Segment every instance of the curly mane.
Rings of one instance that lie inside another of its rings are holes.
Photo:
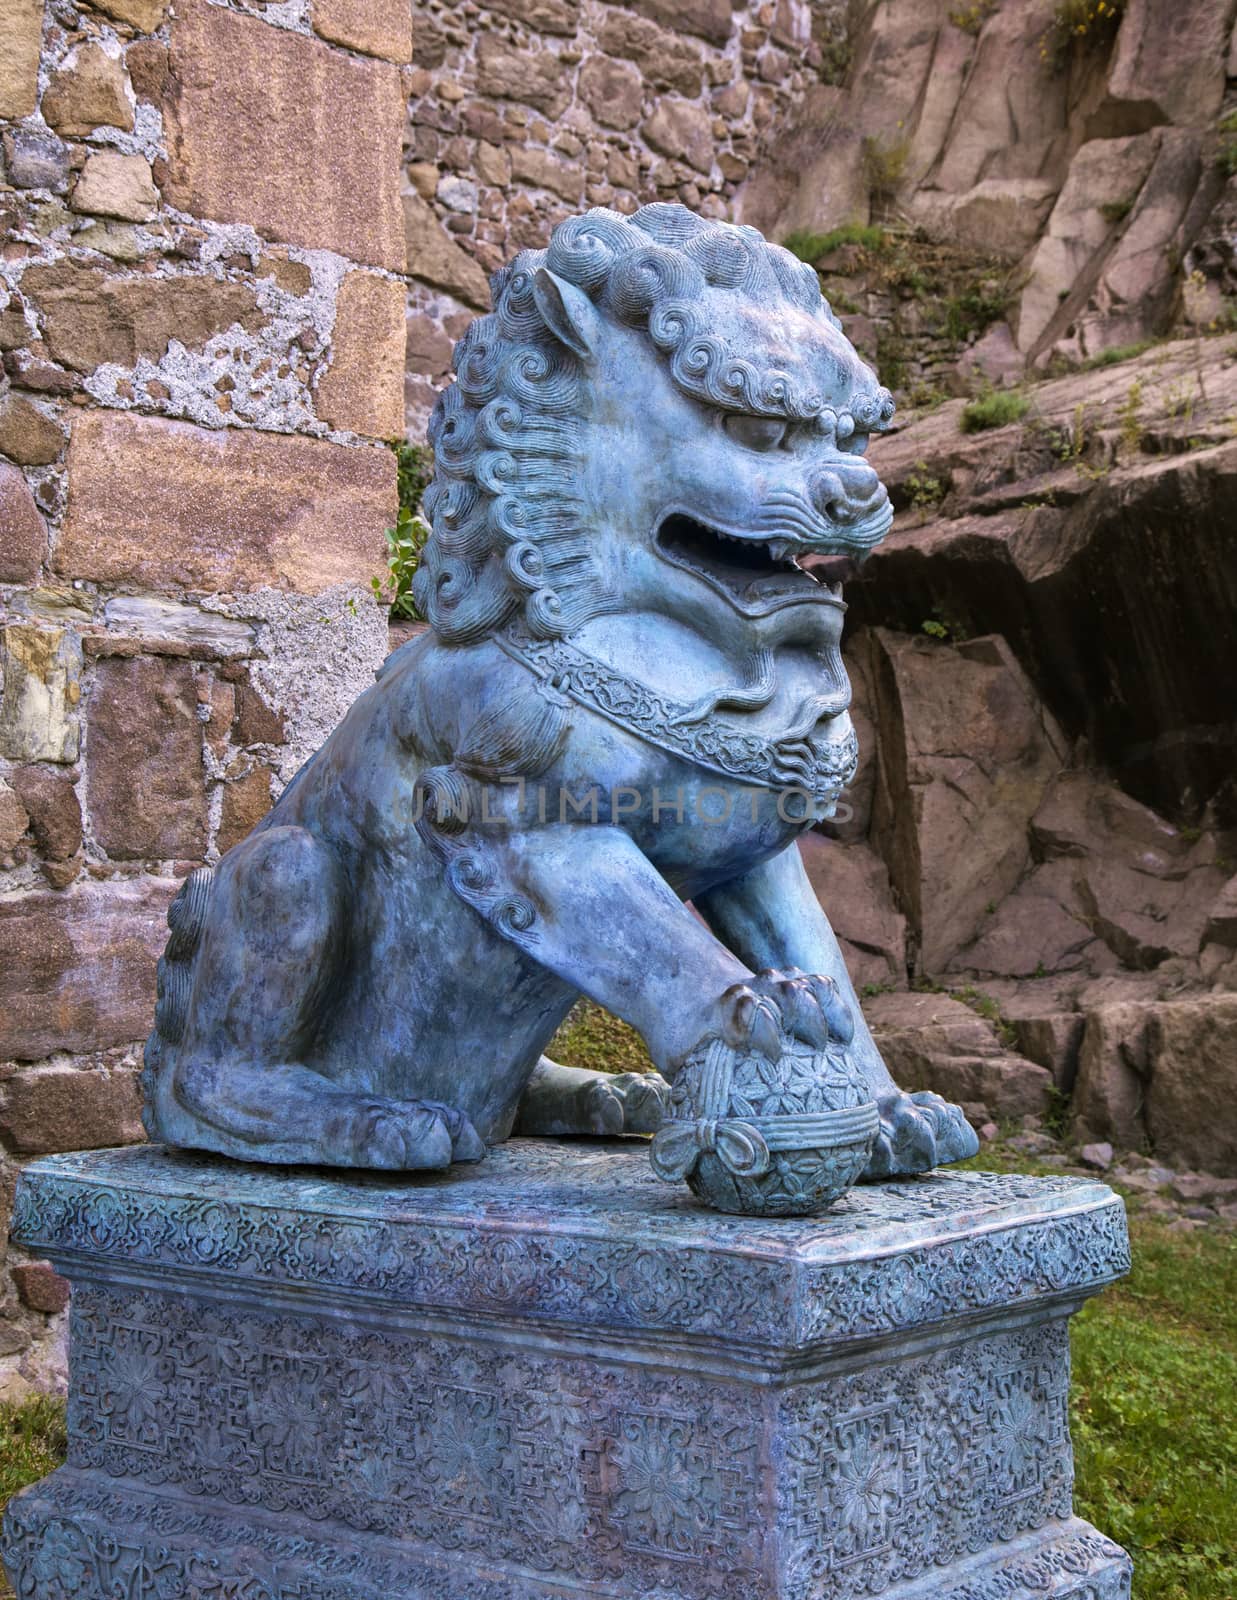
[[[483,638],[520,611],[531,632],[542,637],[564,636],[616,601],[604,596],[578,485],[589,425],[588,386],[582,362],[550,333],[535,304],[532,282],[542,266],[585,292],[613,320],[644,331],[668,360],[670,376],[680,389],[719,408],[838,426],[838,414],[828,405],[821,374],[788,361],[759,363],[759,327],[751,316],[780,302],[822,319],[836,347],[835,376],[866,379],[843,426],[877,427],[892,414],[892,400],[855,356],[822,294],[815,271],[750,227],[703,220],[678,204],[645,205],[630,217],[599,207],[559,225],[544,251],[524,251],[491,278],[494,311],[473,323],[454,350],[455,381],[438,398],[429,428],[436,472],[422,502],[433,527],[413,583],[416,603],[444,643],[467,644]]]

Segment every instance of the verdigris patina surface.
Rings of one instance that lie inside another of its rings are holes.
[[[23,1171],[13,1213],[16,1238],[71,1276],[73,1373],[68,1465],[9,1504],[2,1555],[22,1600],[734,1600],[1128,1600],[1130,1564],[1119,1548],[1072,1514],[1067,1316],[1129,1265],[1122,1204],[1105,1186],[1087,1180],[939,1173],[850,1190],[823,1220],[732,1218],[694,1206],[685,1191],[659,1183],[630,1141],[579,1146],[520,1139],[450,1176],[330,1175],[237,1165],[208,1156],[149,1148],[45,1158]]]
[[[653,1156],[658,1169],[721,1208],[784,1214],[819,1210],[858,1177],[917,1172],[973,1153],[977,1141],[956,1107],[896,1089],[865,1027],[835,939],[793,845],[798,833],[831,812],[855,765],[839,591],[801,569],[803,554],[864,554],[888,531],[892,508],[864,449],[893,414],[892,400],[844,337],[811,269],[753,232],[659,203],[628,217],[598,209],[560,225],[546,251],[526,252],[494,277],[494,310],[467,331],[431,428],[437,470],[424,500],[434,527],[413,587],[433,632],[403,647],[253,833],[211,870],[194,872],[174,906],[145,1078],[148,1130],[155,1139],[268,1162],[411,1170],[474,1161],[511,1133],[653,1132],[667,1107],[665,1080],[584,1072],[546,1060],[544,1046],[580,992],[636,1026],[675,1096]]]

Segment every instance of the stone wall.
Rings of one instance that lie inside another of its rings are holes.
[[[136,1075],[168,903],[181,876],[241,838],[371,675],[386,649],[386,619],[369,590],[395,510],[395,457],[379,442],[401,433],[406,284],[400,160],[411,37],[407,0],[295,0],[251,8],[193,0],[0,0],[0,608],[4,669],[0,732],[0,1227],[20,1161],[38,1153],[141,1138]],[[44,1265],[13,1260],[0,1288],[0,1395],[55,1367],[63,1288]]]
[[[622,6],[591,0],[489,0],[457,6],[431,0],[415,7],[404,206],[411,274],[407,396],[409,432],[421,434],[435,393],[450,371],[451,346],[476,310],[488,306],[487,275],[521,247],[543,248],[556,222],[590,204],[628,212],[651,200],[678,200],[707,216],[732,218],[740,189],[751,168],[773,157],[778,136],[810,87],[829,71],[837,41],[845,36],[847,0],[632,0]]]

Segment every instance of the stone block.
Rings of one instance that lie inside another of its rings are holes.
[[[514,145],[510,153],[513,179],[546,190],[577,207],[583,200],[585,180],[584,170],[579,164],[566,161],[551,151]]]
[[[313,0],[312,17],[314,31],[327,41],[396,63],[409,63],[412,58],[412,24],[410,0]]]
[[[639,120],[643,110],[644,92],[643,77],[634,65],[600,54],[590,54],[581,66],[578,85],[580,95],[597,121],[606,127],[619,130],[630,130]]]
[[[630,8],[671,31],[695,33],[716,45],[724,45],[729,39],[733,24],[733,10],[730,0],[629,0]]]
[[[11,395],[7,403],[0,411],[0,451],[21,466],[41,466],[54,462],[64,448],[66,437],[60,422],[25,397]],[[16,514],[10,509],[0,519],[0,539],[7,541],[10,536],[10,519]],[[40,540],[40,561],[42,553],[42,544]],[[0,556],[0,571],[4,563]],[[0,468],[0,479],[4,469]],[[2,581],[24,581],[14,579]]]
[[[57,1273],[48,1262],[20,1262],[13,1265],[10,1272],[22,1303],[31,1309],[53,1316],[61,1312],[68,1306],[70,1291],[68,1281]]]
[[[711,115],[706,108],[681,100],[663,98],[658,101],[653,114],[643,126],[644,138],[652,149],[674,160],[684,160],[701,173],[708,174],[712,168],[714,151]]]
[[[69,454],[70,494],[67,517],[52,564],[65,576],[135,584],[162,592],[185,588],[212,591],[243,590],[269,585],[313,594],[342,581],[365,584],[384,564],[383,528],[396,520],[395,459],[390,451],[348,447],[282,435],[231,430],[209,431],[187,424],[109,411],[90,411],[75,418]],[[161,485],[158,496],[148,493],[152,482]]]
[[[127,1068],[81,1068],[69,1065],[18,1070],[0,1089],[0,1129],[11,1147],[23,1155],[128,1144],[142,1140],[141,1099],[137,1073]]]
[[[38,69],[41,46],[44,0],[0,0],[0,118],[20,119],[30,115],[36,108],[38,87]]]
[[[535,108],[553,121],[561,116],[571,99],[571,74],[556,54],[547,50],[532,51],[521,49],[490,33],[484,33],[479,39],[477,49],[477,89],[482,94],[501,99],[509,99]]]
[[[159,196],[153,180],[150,165],[142,155],[125,155],[115,151],[103,150],[90,154],[73,190],[69,205],[77,212],[139,222],[150,220],[157,209]]]
[[[222,854],[245,838],[270,810],[272,805],[271,770],[263,765],[259,765],[224,784],[220,824],[216,841],[217,847]]]
[[[168,156],[162,185],[168,202],[192,214],[219,221],[249,223],[268,238],[299,246],[331,249],[361,263],[403,272],[404,256],[399,205],[400,159],[405,113],[399,69],[391,64],[356,59],[317,41],[198,0],[187,0],[172,25],[168,88],[164,108]]]
[[[188,662],[151,656],[103,660],[96,669],[87,709],[87,795],[93,836],[112,859],[197,860],[205,854],[207,831],[201,725],[197,716],[197,693],[193,666]]]
[[[92,8],[132,27],[141,33],[150,33],[159,27],[168,9],[168,0],[87,0]]]
[[[70,861],[82,846],[82,815],[74,780],[70,774],[44,767],[26,766],[11,769],[10,780],[29,817],[30,826],[41,854],[53,861]]]
[[[8,181],[17,189],[47,189],[58,195],[67,190],[69,173],[69,151],[67,146],[53,134],[37,128],[17,127],[4,133],[2,141]]]
[[[13,622],[4,627],[2,639],[4,676],[3,692],[0,702],[0,755],[19,762],[72,762],[77,759],[80,736],[79,712],[82,653],[80,638],[69,630],[49,625]]]
[[[1130,1564],[1118,1547],[1071,1514],[1068,1314],[1129,1266],[1122,1206],[1108,1188],[1089,1180],[946,1173],[852,1190],[826,1218],[768,1224],[697,1211],[652,1178],[644,1148],[518,1140],[442,1180],[375,1185],[233,1164],[151,1148],[44,1159],[23,1172],[14,1207],[14,1238],[71,1278],[72,1465],[9,1503],[2,1554],[17,1593],[31,1593],[53,1550],[81,1600],[137,1592],[139,1572],[156,1570],[168,1595],[246,1590],[270,1600],[545,1600],[568,1593],[671,1600],[858,1600],[971,1600],[978,1595],[1125,1600]]]
[[[85,1052],[129,1044],[147,1035],[153,1015],[156,962],[167,940],[166,909],[180,884],[153,878],[81,883],[62,893],[42,891],[0,902],[0,1059],[41,1060],[56,1051]],[[89,1091],[88,1075],[74,1072],[74,1082],[83,1093]],[[51,1142],[39,1148],[64,1148]]]
[[[0,583],[29,583],[35,581],[47,553],[47,536],[45,526],[24,476],[16,467],[0,461]],[[15,407],[27,403],[15,400],[0,415],[0,439]]]
[[[479,264],[451,239],[434,211],[418,193],[408,192],[403,195],[403,207],[407,269],[411,276],[448,293],[479,310],[488,310],[490,302],[488,278]]]
[[[654,23],[615,7],[608,8],[598,33],[598,42],[602,50],[635,63],[652,86],[672,90],[689,97],[700,95],[704,79],[704,64],[699,48],[676,32],[663,30]]]
[[[579,23],[579,0],[481,0],[486,9],[512,18],[536,32],[545,34],[574,35]]]
[[[82,46],[53,74],[41,106],[44,120],[61,135],[72,137],[89,135],[96,127],[107,126],[131,131],[134,124],[133,111],[127,96],[124,68],[119,58],[110,56],[97,44],[89,43]]]
[[[0,778],[0,858],[11,859],[12,852],[26,833],[29,823],[29,817],[16,791],[4,780]]]
[[[42,316],[45,344],[54,358],[71,369],[86,374],[105,361],[132,368],[143,354],[158,362],[165,354],[173,338],[190,350],[201,348],[214,335],[237,325],[252,333],[266,321],[249,286],[202,275],[162,278],[118,276],[99,268],[65,260],[27,270],[22,287]]]
[[[403,385],[405,342],[406,293],[402,282],[359,272],[349,272],[338,289],[329,368],[318,382],[315,399],[317,414],[335,428],[383,439],[403,436]]]

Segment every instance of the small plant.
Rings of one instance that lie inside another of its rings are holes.
[[[987,20],[997,9],[1000,0],[973,0],[972,4],[955,6],[949,13],[949,20],[952,25],[960,30],[973,35],[978,35]]]
[[[960,419],[961,430],[965,433],[974,433],[1002,427],[1021,420],[1030,409],[1030,401],[1025,395],[1015,390],[988,390],[970,401],[964,407]]]
[[[1072,422],[1060,436],[1057,452],[1059,457],[1064,463],[1076,465],[1084,460],[1091,442],[1091,431],[1086,405],[1080,402],[1075,408]]]
[[[794,231],[783,240],[784,247],[807,263],[812,264],[845,246],[858,246],[865,250],[876,252],[887,248],[890,236],[879,226],[860,224],[848,224],[824,233],[817,233],[806,229]]]
[[[1142,400],[1142,385],[1140,380],[1134,379],[1118,411],[1121,447],[1129,454],[1136,454],[1141,449],[1142,431],[1140,416]]]
[[[921,631],[928,636],[944,641],[950,637],[950,630],[947,624],[934,618],[925,620],[921,624]]]
[[[944,308],[946,332],[951,339],[961,341],[973,334],[981,333],[1006,313],[1007,295],[994,285],[981,282],[970,287],[946,301]]]
[[[858,992],[861,999],[873,998],[883,994],[895,992],[896,987],[894,982],[887,981],[865,983],[859,987]]]
[[[911,507],[918,510],[927,510],[939,505],[945,497],[946,485],[942,480],[929,473],[927,462],[921,459],[915,462],[914,470],[907,476],[906,483]]]
[[[904,136],[888,142],[873,137],[863,139],[862,150],[863,168],[873,206],[879,210],[889,205],[896,196],[903,179],[910,151],[910,139]]]
[[[420,514],[421,497],[432,476],[432,459],[428,448],[393,439],[388,443],[397,456],[397,492],[399,506],[396,525],[385,530],[388,549],[388,569],[385,579],[374,577],[370,582],[376,599],[389,605],[392,618],[423,620],[413,598],[412,581],[432,529]]]
[[[1115,34],[1125,10],[1126,0],[1057,0],[1052,18],[1040,42],[1040,58],[1058,68],[1064,65],[1072,49],[1111,40]]]

